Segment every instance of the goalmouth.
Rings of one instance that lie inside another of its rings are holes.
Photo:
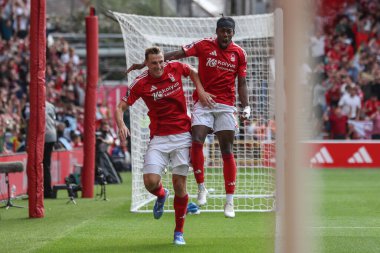
[[[274,27],[276,22],[283,22],[279,18],[275,19],[275,14],[234,16],[236,27],[233,41],[245,49],[247,56],[247,79],[249,103],[253,111],[251,120],[248,125],[239,121],[240,133],[236,135],[233,149],[237,165],[237,175],[235,197],[235,212],[265,212],[274,211],[276,207],[275,198],[276,185],[275,154],[275,142],[279,137],[276,128],[275,119],[284,117],[275,115],[275,54],[276,48]],[[182,45],[188,44],[200,39],[213,36],[215,32],[217,18],[200,18],[156,17],[142,16],[112,12],[119,22],[123,34],[127,65],[143,62],[145,47],[158,46],[162,48],[164,52],[168,52],[180,49]],[[131,212],[151,212],[155,197],[145,190],[142,173],[143,161],[149,140],[149,120],[146,107],[141,99],[130,108],[131,121],[132,197]],[[224,181],[221,156],[217,139],[214,135],[209,135],[204,145],[205,165],[205,184],[209,191],[207,205],[201,208],[201,212],[223,212],[225,197]],[[197,186],[192,170],[188,175],[187,186],[189,197],[189,202],[196,202]],[[189,78],[183,80],[189,115],[193,107],[192,94],[195,89]],[[173,193],[171,178],[170,167],[168,172],[162,176],[163,185]],[[180,60],[195,67],[199,65],[196,57],[191,57]],[[129,83],[143,71],[132,71],[129,75]],[[174,211],[172,201],[168,201],[164,211]],[[239,109],[239,99],[236,105]]]

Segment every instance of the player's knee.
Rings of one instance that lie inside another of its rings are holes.
[[[155,177],[151,177],[144,175],[144,182],[145,188],[149,191],[153,191],[159,187],[160,180]]]
[[[149,182],[144,182],[145,187],[147,191],[152,192],[156,190],[159,186],[160,185],[155,183]]]
[[[173,186],[174,190],[177,194],[177,192],[185,191],[185,184],[183,182],[177,181],[173,181]]]
[[[195,134],[192,134],[192,141],[195,142],[201,143],[203,144],[205,140],[205,138],[203,136]]]
[[[193,126],[192,129],[192,141],[195,142],[204,143],[206,137],[209,131],[209,128],[204,126]]]

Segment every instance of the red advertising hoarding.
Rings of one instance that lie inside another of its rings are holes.
[[[314,168],[369,168],[380,169],[380,141],[311,141],[301,144],[305,146],[305,150],[307,150],[307,156],[306,161],[308,166]],[[275,167],[275,146],[274,142],[266,142],[261,144],[261,148],[262,152],[261,156],[264,166],[269,167]]]
[[[65,183],[64,178],[73,172],[77,165],[83,165],[83,149],[76,149],[71,151],[57,151],[53,152],[52,156],[51,167],[51,173],[52,185]],[[27,176],[26,172],[27,154],[25,153],[18,153],[13,155],[1,156],[0,158],[0,162],[9,162],[20,161],[24,163],[24,171],[21,173],[9,173],[9,180],[10,186],[15,189],[14,196],[22,195],[27,193]],[[5,182],[5,174],[0,174],[0,200],[6,199],[8,197],[7,192],[7,186]]]
[[[370,141],[324,141],[322,142],[309,142],[305,143],[309,148],[309,153],[308,160],[311,167],[324,168],[380,168],[380,142]]]

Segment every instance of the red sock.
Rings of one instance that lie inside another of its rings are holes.
[[[176,224],[175,231],[175,232],[179,232],[183,233],[183,229],[185,221],[185,218],[187,210],[188,199],[188,195],[185,196],[181,198],[176,195],[175,195],[174,199],[175,219]]]
[[[197,183],[200,184],[200,183],[204,183],[204,161],[203,148],[203,144],[199,142],[192,142],[191,153],[191,162],[193,166],[194,175]]]
[[[159,198],[163,198],[165,196],[165,192],[163,186],[162,188],[162,184],[160,181],[159,187],[152,191],[149,192],[151,193]]]
[[[236,165],[233,154],[224,154],[222,155],[223,161],[223,171],[224,175],[225,185],[226,194],[234,194],[235,189],[236,173]]]

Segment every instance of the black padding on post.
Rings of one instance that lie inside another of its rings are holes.
[[[0,173],[5,173],[22,172],[24,170],[24,166],[22,162],[0,162]]]

